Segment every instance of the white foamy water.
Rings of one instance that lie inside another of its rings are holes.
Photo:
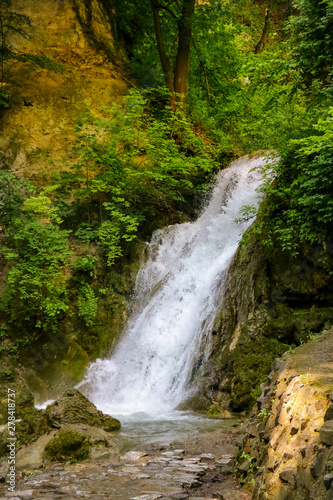
[[[260,201],[257,189],[262,183],[261,167],[267,164],[267,158],[250,159],[245,157],[236,161],[227,169],[219,173],[209,203],[195,222],[176,225],[155,232],[149,245],[149,259],[137,275],[134,310],[117,348],[109,359],[99,359],[90,366],[84,381],[85,393],[94,404],[105,413],[127,415],[138,412],[157,416],[165,415],[190,395],[193,388],[189,383],[194,366],[198,359],[207,356],[216,308],[221,304],[226,273],[231,260],[236,251],[241,234],[251,222],[236,223],[235,219],[240,216],[240,210],[243,205],[258,205]]]

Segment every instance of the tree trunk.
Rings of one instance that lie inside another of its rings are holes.
[[[155,34],[157,45],[158,50],[162,67],[164,74],[166,85],[169,90],[173,95],[174,92],[174,85],[171,67],[169,60],[166,54],[164,44],[159,14],[159,8],[158,3],[154,0],[150,0],[151,7],[153,15]]]
[[[264,47],[268,40],[270,30],[271,20],[271,15],[270,6],[269,4],[266,10],[265,21],[263,30],[262,35],[260,39],[255,48],[255,52],[256,54],[261,53]]]
[[[184,0],[178,29],[179,33],[178,49],[176,63],[174,78],[174,94],[171,105],[173,110],[186,102],[190,59],[190,50],[192,34],[192,30],[194,14],[195,0]]]

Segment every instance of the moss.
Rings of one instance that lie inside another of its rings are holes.
[[[210,418],[217,419],[230,418],[231,416],[230,412],[222,408],[221,406],[217,405],[212,405],[209,410],[208,409],[207,416]]]
[[[270,370],[272,362],[275,358],[279,357],[288,349],[288,345],[281,343],[275,339],[268,339],[264,337],[258,337],[255,339],[243,338],[232,353],[231,358],[231,364],[229,367],[232,376],[232,394],[230,406],[233,411],[243,411],[251,408],[260,394],[260,385],[266,378]]]
[[[70,461],[72,463],[84,460],[89,457],[90,447],[89,439],[77,432],[70,430],[60,430],[50,442],[46,445],[44,453],[44,458],[51,461],[62,462]]]
[[[27,412],[22,416],[21,421],[16,424],[16,429],[17,435],[19,439],[20,444],[27,444],[31,443],[35,441],[43,434],[49,431],[46,417],[43,412],[36,410],[34,407],[32,410]]]

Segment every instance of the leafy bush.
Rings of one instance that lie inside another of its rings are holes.
[[[173,113],[167,102],[161,105],[166,94],[158,89],[143,93],[133,89],[124,100],[124,105],[104,110],[105,119],[101,120],[89,114],[82,119],[78,126],[79,142],[76,149],[79,159],[69,172],[63,172],[57,180],[62,215],[68,225],[77,225],[75,236],[86,241],[94,241],[99,244],[108,264],[113,265],[123,254],[124,246],[135,239],[139,231],[145,231],[143,221],[150,222],[162,214],[171,216],[177,212],[180,204],[186,205],[188,200],[193,197],[202,184],[208,180],[211,172],[218,167],[213,156],[213,151],[192,129],[189,119],[182,113]],[[162,95],[158,106],[150,109],[152,100],[157,96]],[[62,203],[65,197],[67,204]]]
[[[302,139],[290,141],[288,149],[284,153],[277,169],[277,179],[269,191],[267,199],[259,213],[259,220],[253,230],[262,235],[264,244],[271,246],[276,243],[284,250],[297,256],[301,243],[308,243],[312,244],[325,237],[327,230],[333,222],[333,180],[332,176],[333,166],[333,108],[330,108],[327,117],[319,120],[314,126],[311,135]]]
[[[86,282],[79,287],[78,292],[78,313],[80,317],[84,320],[87,326],[92,325],[95,318],[97,314],[97,308],[98,310],[97,304],[98,300],[92,288]]]
[[[7,281],[8,285],[4,296],[3,307],[9,316],[11,322],[18,324],[28,324],[33,327],[43,330],[54,327],[60,315],[68,309],[68,298],[67,294],[65,269],[68,264],[69,251],[67,240],[69,232],[62,230],[49,222],[43,222],[37,219],[28,218],[15,221],[11,228],[7,243],[7,247],[2,250],[11,266],[7,274]]]

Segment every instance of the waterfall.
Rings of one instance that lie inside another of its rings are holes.
[[[208,355],[210,338],[217,307],[220,303],[223,286],[229,264],[236,251],[241,234],[251,222],[236,223],[235,219],[240,216],[240,210],[243,205],[258,205],[262,196],[257,191],[263,181],[262,174],[263,167],[270,161],[265,157],[253,158],[243,157],[218,174],[209,202],[196,222],[173,225],[155,232],[149,244],[149,258],[137,276],[133,312],[117,347],[109,359],[99,359],[89,367],[85,380],[85,391],[94,404],[105,413],[116,414],[129,414],[142,411],[154,416],[170,411],[190,395],[193,390],[189,383],[194,366],[198,359]]]

